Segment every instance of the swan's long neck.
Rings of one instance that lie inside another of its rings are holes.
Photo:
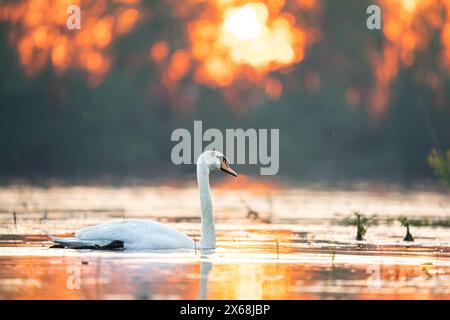
[[[209,176],[210,170],[208,166],[204,164],[199,163],[197,166],[197,177],[198,187],[200,195],[201,207],[201,242],[200,244],[202,249],[215,249],[215,239],[216,241],[214,219],[212,205],[211,194],[209,182]]]

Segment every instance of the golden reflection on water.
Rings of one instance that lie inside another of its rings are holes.
[[[198,202],[191,201],[199,196],[195,188],[104,188],[84,187],[43,189],[7,187],[0,190],[0,299],[450,299],[450,236],[447,227],[413,227],[414,244],[403,243],[404,229],[399,225],[382,223],[370,227],[363,242],[354,241],[355,226],[342,225],[338,222],[357,208],[369,216],[376,214],[385,220],[405,213],[410,218],[447,219],[449,200],[446,194],[428,192],[409,192],[321,191],[270,188],[272,207],[267,201],[267,190],[243,191],[239,193],[264,218],[270,218],[270,223],[246,219],[247,209],[240,201],[236,192],[217,187],[214,191],[218,250],[213,254],[206,255],[199,252],[98,252],[87,250],[50,249],[46,234],[68,235],[83,227],[106,221],[125,218],[153,219],[170,224],[198,240],[200,235]]]
[[[19,248],[3,248],[0,257],[0,299],[450,299],[450,260],[448,254],[439,259],[418,255],[407,257],[374,255],[369,253],[332,255],[324,251],[316,253],[297,252],[282,254],[277,260],[270,251],[259,255],[227,249],[208,256],[190,252],[160,253],[99,252],[38,248],[24,250],[25,255],[18,254]]]

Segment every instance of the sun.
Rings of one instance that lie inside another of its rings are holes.
[[[241,7],[233,8],[228,9],[225,13],[225,17],[223,27],[226,33],[228,32],[237,39],[242,41],[256,39],[264,30],[267,18],[268,18],[268,11],[266,5],[259,3],[249,3]]]
[[[292,40],[291,27],[288,21],[281,17],[269,18],[269,11],[266,4],[253,2],[237,7],[228,8],[224,13],[224,19],[221,28],[221,32],[218,39],[229,51],[229,55],[232,61],[239,64],[245,64],[250,65],[256,68],[265,69],[267,65],[273,63],[284,64],[284,65],[292,63],[295,59],[295,55],[292,44]]]
[[[276,99],[281,96],[283,89],[282,82],[271,78],[268,73],[285,68],[282,73],[292,72],[290,66],[301,62],[305,55],[305,48],[314,41],[314,37],[309,36],[309,27],[305,24],[297,23],[296,16],[287,10],[283,10],[285,0],[254,0],[250,2],[244,1],[217,0],[211,2],[211,7],[197,19],[190,22],[187,27],[190,46],[191,60],[196,62],[192,64],[194,71],[194,78],[197,83],[215,87],[229,88],[233,86],[236,80],[260,85],[271,99]]]

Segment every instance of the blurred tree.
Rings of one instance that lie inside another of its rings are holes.
[[[0,21],[0,149],[0,176],[5,180],[13,178],[41,179],[54,177],[76,181],[113,177],[168,178],[194,172],[192,166],[174,166],[170,160],[171,143],[170,134],[176,127],[192,128],[194,120],[202,119],[204,128],[280,128],[280,176],[294,181],[334,183],[368,179],[406,183],[431,177],[432,172],[424,160],[434,144],[420,100],[424,104],[435,135],[445,148],[450,148],[449,104],[450,80],[447,72],[438,62],[442,46],[438,40],[431,42],[427,49],[418,52],[412,64],[397,69],[396,78],[391,81],[389,105],[383,113],[374,114],[370,102],[375,84],[372,53],[381,48],[384,40],[383,32],[365,28],[365,10],[370,1],[339,0],[322,2],[321,17],[308,22],[316,41],[306,48],[304,60],[284,70],[273,70],[264,75],[276,90],[281,83],[282,91],[277,99],[267,97],[264,86],[251,84],[238,78],[232,86],[217,88],[198,83],[191,68],[174,86],[165,85],[166,68],[150,59],[152,44],[165,42],[168,62],[178,50],[188,50],[191,45],[186,37],[188,22],[197,17],[195,5],[181,17],[174,15],[166,1],[142,2],[142,12],[150,12],[149,17],[144,15],[129,32],[113,39],[105,52],[112,61],[109,70],[95,86],[89,81],[90,73],[80,68],[72,67],[61,73],[49,63],[31,77],[24,69],[11,38],[13,23]],[[241,165],[236,169],[243,173],[258,174],[257,166]],[[439,39],[439,31],[431,30],[429,39]],[[432,155],[430,160],[434,169],[440,161]]]
[[[440,155],[436,150],[437,149],[432,149],[432,150],[428,157],[428,161],[429,165],[433,168],[435,174],[442,182],[448,186],[450,186],[450,150],[446,150],[448,151],[444,155]]]

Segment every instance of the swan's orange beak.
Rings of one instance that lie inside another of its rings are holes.
[[[225,172],[234,176],[235,177],[237,177],[237,173],[229,166],[226,159],[224,157],[221,163],[221,170]]]

